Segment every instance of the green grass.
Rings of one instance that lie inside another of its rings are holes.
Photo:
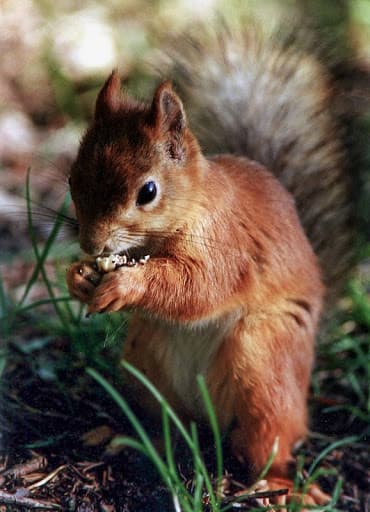
[[[328,407],[327,412],[344,410],[354,419],[358,420],[364,424],[364,433],[370,433],[370,297],[367,290],[370,283],[370,276],[361,276],[352,279],[348,285],[348,295],[342,306],[338,311],[329,328],[318,347],[318,357],[320,364],[313,376],[313,382],[314,390],[317,395],[332,395],[339,404]],[[335,374],[335,380],[330,376]],[[327,375],[324,379],[321,375]]]
[[[137,450],[147,456],[157,470],[172,496],[175,509],[187,512],[200,512],[204,510],[210,510],[214,512],[226,512],[235,508],[236,504],[241,503],[258,494],[251,491],[232,499],[231,503],[224,505],[220,489],[223,473],[221,438],[211,401],[203,378],[199,375],[198,382],[213,434],[216,453],[217,467],[216,478],[211,477],[202,458],[202,454],[198,441],[197,426],[192,422],[189,432],[166,400],[144,375],[124,360],[122,366],[135,378],[155,397],[161,407],[162,413],[162,427],[164,447],[164,457],[158,450],[123,396],[101,375],[93,369],[88,368],[87,372],[101,385],[121,409],[132,425],[139,439],[128,437],[119,437],[114,440],[116,445],[128,446]],[[190,492],[179,472],[179,468],[176,463],[171,435],[171,426],[175,427],[188,447],[192,455],[194,469],[193,484]],[[321,476],[327,475],[330,471],[318,468],[319,462],[329,453],[340,446],[353,442],[357,439],[353,437],[331,443],[312,463],[308,471],[308,477],[301,483],[299,476],[303,467],[303,460],[301,456],[295,484],[296,491],[306,493],[310,485],[316,483]],[[312,510],[325,510],[334,512],[343,481],[339,479],[335,487],[330,504],[324,507],[312,507]],[[264,478],[274,458],[276,451],[275,445],[264,469],[257,480]],[[293,512],[299,512],[302,508],[300,503],[292,503],[284,507]],[[271,510],[269,506],[253,509],[257,512]],[[281,508],[274,506],[275,511]]]
[[[115,314],[111,315],[97,315],[90,319],[85,318],[85,312],[83,306],[75,303],[69,296],[65,281],[65,272],[66,262],[61,258],[51,257],[52,253],[62,255],[65,247],[59,245],[56,239],[62,227],[62,216],[71,200],[68,193],[65,198],[60,209],[55,214],[55,220],[44,244],[39,244],[34,226],[33,219],[29,171],[26,186],[26,204],[30,237],[33,252],[34,266],[32,273],[25,286],[22,296],[17,302],[5,293],[2,276],[0,272],[0,333],[3,343],[0,350],[5,351],[7,342],[12,338],[17,330],[26,323],[32,322],[35,328],[43,330],[47,336],[63,336],[69,339],[72,352],[83,356],[87,363],[96,365],[101,369],[109,370],[112,366],[101,357],[102,350],[107,347],[117,345],[117,339],[123,336],[126,330],[127,320],[124,315]],[[30,301],[29,297],[33,288],[41,280],[46,290],[47,296],[40,300]],[[51,277],[48,273],[46,266],[47,261],[52,261],[54,265],[55,276]],[[54,311],[49,312],[50,306]],[[45,313],[45,307],[49,308]]]
[[[134,428],[139,440],[125,437],[117,439],[116,443],[133,447],[146,455],[153,464],[172,495],[174,502],[185,512],[202,511],[204,504],[204,492],[206,492],[212,510],[220,512],[220,497],[217,491],[217,483],[221,478],[223,470],[222,463],[222,455],[220,450],[221,440],[216,424],[212,425],[217,452],[218,468],[219,474],[214,482],[205,466],[199,447],[196,427],[193,423],[189,433],[175,412],[164,398],[145,377],[127,362],[122,362],[124,368],[142,383],[153,395],[161,406],[164,449],[164,458],[158,451],[145,430],[122,395],[115,390],[108,381],[92,369],[87,369],[88,373],[100,383],[122,410]],[[191,493],[187,488],[186,483],[180,474],[175,458],[171,433],[171,424],[175,426],[190,450],[193,458],[194,468],[193,489]],[[207,409],[211,407],[209,396],[204,385],[200,379],[200,388]]]

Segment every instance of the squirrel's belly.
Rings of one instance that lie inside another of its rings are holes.
[[[177,325],[165,323],[151,319],[136,318],[130,327],[129,335],[125,346],[124,357],[145,374],[152,381],[165,397],[173,399],[189,416],[200,420],[205,418],[205,408],[197,380],[197,375],[203,375],[207,380],[207,375],[212,372],[212,365],[224,340],[235,324],[235,315],[227,319],[223,318],[222,321],[188,325]]]
[[[213,326],[207,329],[203,328],[184,329],[180,328],[171,329],[164,341],[163,362],[164,370],[171,385],[173,390],[184,405],[189,414],[196,418],[204,416],[204,405],[197,380],[197,375],[202,375],[206,377],[209,369],[222,342],[225,334],[221,331],[217,332]]]

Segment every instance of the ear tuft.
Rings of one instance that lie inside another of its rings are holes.
[[[186,117],[181,100],[174,91],[170,82],[166,81],[158,87],[154,95],[151,111],[151,117],[153,126],[157,129],[159,135],[167,136],[169,149],[171,157],[177,159],[182,159],[184,152],[183,143],[186,126]]]
[[[95,111],[95,120],[103,119],[118,110],[121,104],[122,99],[121,96],[121,85],[120,78],[118,73],[115,69],[108,78],[104,84],[98,95],[96,102]]]

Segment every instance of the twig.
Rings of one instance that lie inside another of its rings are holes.
[[[26,507],[33,509],[54,510],[62,510],[61,506],[57,504],[53,503],[40,501],[30,498],[13,495],[0,490],[0,503],[8,505],[16,505]]]
[[[277,496],[288,495],[289,490],[285,488],[284,489],[272,490],[260,491],[248,494],[248,491],[244,494],[240,494],[237,496],[233,496],[227,497],[223,499],[223,503],[226,504],[230,503],[234,501],[243,501],[259,499],[266,498],[271,498]]]
[[[267,491],[260,491],[253,493],[247,496],[250,499],[265,498],[269,498],[277,496],[287,495],[289,491],[286,487],[282,489]]]
[[[17,479],[22,476],[38,471],[46,466],[47,462],[43,456],[37,456],[22,464],[18,464],[7,470],[2,473],[2,477],[11,477]]]
[[[34,483],[27,487],[28,490],[31,490],[40,487],[44,485],[57,476],[57,474],[67,467],[67,465],[61,465],[52,472],[40,480]]]

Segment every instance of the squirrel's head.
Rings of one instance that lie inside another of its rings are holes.
[[[182,227],[191,209],[191,205],[183,200],[191,197],[200,163],[203,159],[198,145],[188,128],[182,103],[169,82],[162,83],[157,89],[150,105],[140,103],[122,94],[118,74],[114,71],[105,83],[97,98],[94,118],[82,141],[77,158],[71,169],[70,186],[80,230],[80,243],[82,250],[91,255],[121,253],[134,248],[145,248],[145,252],[155,247]]]

